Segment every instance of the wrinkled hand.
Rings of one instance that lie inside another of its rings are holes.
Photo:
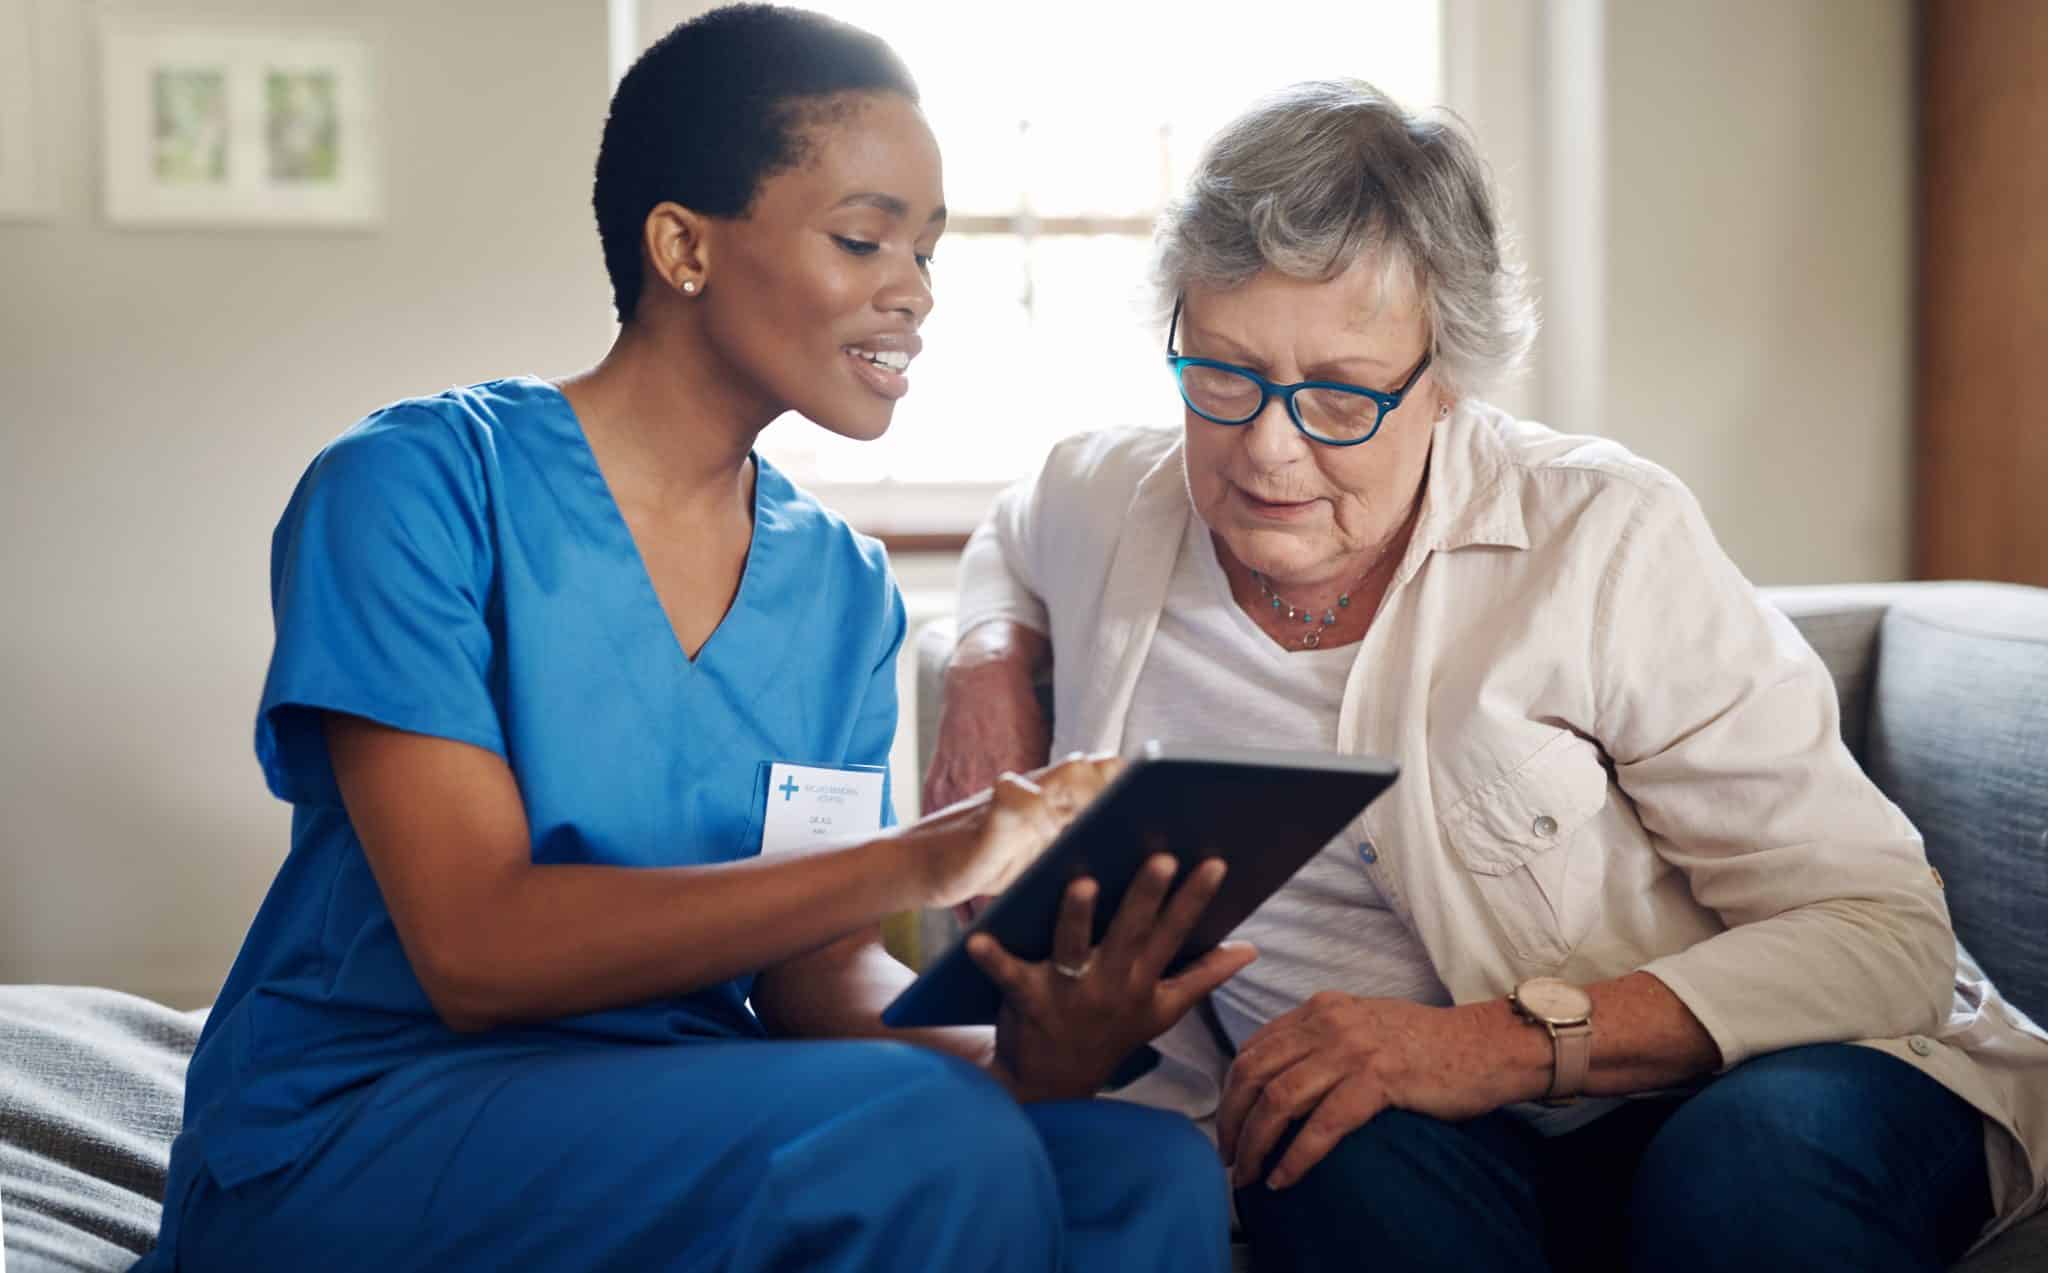
[[[1044,638],[1015,625],[983,624],[964,637],[948,664],[932,762],[923,790],[923,809],[940,809],[989,788],[1001,772],[1029,772],[1047,763],[1051,743],[1050,728],[1034,687],[1034,669],[1047,650]]]
[[[923,793],[924,809],[937,809],[989,789],[1004,772],[1025,772],[1044,765],[1050,745],[1050,728],[1038,700],[1029,665],[1016,659],[961,663],[949,668],[933,757]],[[970,923],[990,899],[987,893],[968,898],[952,909],[962,924]]]
[[[1266,1181],[1277,1190],[1297,1181],[1342,1138],[1391,1106],[1450,1120],[1473,1118],[1518,1098],[1503,1070],[1499,1025],[1477,1005],[1439,1009],[1403,1000],[1363,998],[1327,990],[1264,1026],[1247,1041],[1232,1065],[1217,1118],[1219,1147],[1232,1172],[1233,1188],[1253,1183],[1291,1124],[1307,1120]]]
[[[988,791],[929,816],[909,830],[930,840],[932,848],[924,857],[926,884],[924,905],[957,906],[971,898],[998,893],[1038,858],[1064,828],[1122,770],[1123,762],[1112,755],[1084,756],[1077,754],[1027,774],[1003,773]]]
[[[1063,896],[1051,960],[1034,964],[1014,958],[986,933],[970,938],[968,952],[1005,994],[996,1032],[996,1058],[1022,1100],[1083,1099],[1093,1096],[1125,1057],[1172,1026],[1203,997],[1253,961],[1257,953],[1246,943],[1224,943],[1170,979],[1161,976],[1220,887],[1226,864],[1214,858],[1198,866],[1177,890],[1171,890],[1178,863],[1165,853],[1148,859],[1131,886],[1099,947],[1091,941],[1098,885],[1087,877],[1073,881]],[[1078,977],[1058,970],[1059,965],[1084,971]]]

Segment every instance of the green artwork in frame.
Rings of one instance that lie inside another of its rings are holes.
[[[289,21],[256,25],[185,22],[113,13],[103,18],[103,193],[108,220],[116,225],[332,229],[372,228],[383,215],[379,55],[374,25],[342,28]]]
[[[266,76],[265,87],[267,168],[273,181],[332,184],[338,178],[341,149],[341,131],[336,76],[330,71],[270,71]]]
[[[216,185],[226,181],[228,170],[229,119],[226,72],[221,69],[157,69],[153,75],[153,167],[157,182],[176,185]]]

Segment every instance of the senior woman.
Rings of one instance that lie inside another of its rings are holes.
[[[1471,144],[1450,126],[1410,116],[1362,83],[1301,84],[1263,101],[1219,133],[1158,231],[1157,280],[1182,428],[1092,433],[1060,444],[1036,479],[1008,492],[970,542],[930,797],[938,804],[1064,750],[1126,747],[1146,737],[1388,754],[1405,766],[1400,783],[1247,922],[1262,959],[1213,994],[1213,1041],[1192,1017],[1156,1043],[1165,1060],[1124,1093],[1212,1117],[1255,1254],[1298,1269],[1577,1269],[1936,1269],[2042,1202],[2048,1038],[1997,995],[1959,950],[1918,836],[1844,750],[1829,674],[1788,623],[1757,599],[1676,479],[1611,442],[1550,432],[1479,401],[1528,346],[1534,323]],[[1051,657],[1054,714],[1044,721],[1031,682]]]

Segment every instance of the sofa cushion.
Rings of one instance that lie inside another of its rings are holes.
[[[4,1266],[11,1273],[54,1273],[58,1270],[124,1270],[155,1243],[171,1143],[181,1124],[185,1074],[205,1013],[183,1013],[116,991],[84,987],[0,986],[0,1194],[6,1209]]]
[[[1922,589],[1887,612],[1879,634],[1878,665],[1868,727],[1868,766],[1872,776],[1921,830],[1930,860],[1943,875],[1957,934],[2008,999],[2037,1020],[2048,1020],[2048,788],[2048,590],[1974,584]]]

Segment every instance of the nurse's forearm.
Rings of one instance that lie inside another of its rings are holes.
[[[752,1003],[771,1033],[784,1037],[883,1038],[912,1043],[960,1057],[986,1069],[994,1070],[994,1031],[990,1026],[893,1031],[881,1023],[881,1012],[914,978],[912,972],[884,951],[878,929],[870,929],[763,971],[753,984]]]
[[[815,951],[897,912],[924,905],[915,857],[922,847],[916,829],[899,829],[867,843],[803,857],[756,859],[716,866],[646,869],[572,865],[529,866],[507,874],[484,899],[479,921],[452,936],[441,959],[411,952],[434,1001],[450,1024],[461,1030],[560,1017],[664,997],[683,995]]]
[[[555,1018],[690,993],[826,946],[897,912],[958,901],[964,885],[946,878],[985,853],[986,802],[968,802],[849,847],[815,854],[673,868],[534,864],[532,836],[517,785],[503,757],[468,744],[407,733],[351,717],[331,715],[326,732],[337,784],[413,970],[441,1018],[458,1031]]]

